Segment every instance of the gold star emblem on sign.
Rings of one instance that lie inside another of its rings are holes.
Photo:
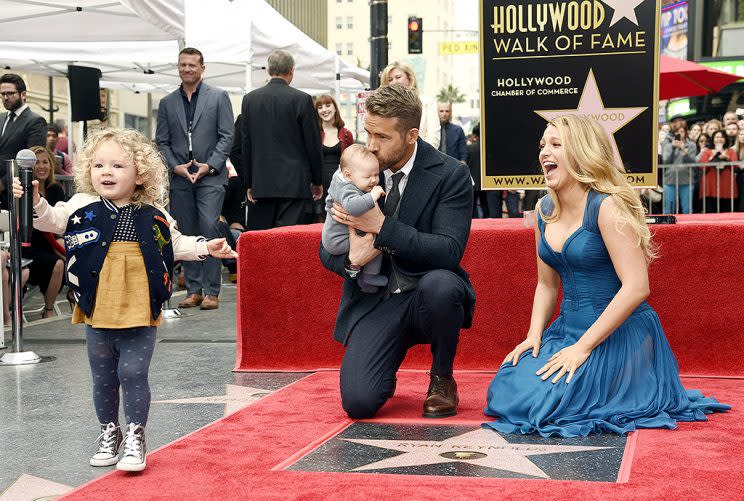
[[[626,17],[631,22],[638,26],[639,24],[635,11],[636,7],[646,0],[601,0],[606,4],[611,7],[614,11],[610,26],[611,27]]]
[[[560,116],[573,115],[587,116],[596,120],[608,134],[616,161],[620,166],[624,166],[613,134],[621,129],[648,108],[646,107],[612,108],[605,107],[592,69],[590,70],[577,107],[573,109],[551,110],[536,110],[534,111],[548,122]]]

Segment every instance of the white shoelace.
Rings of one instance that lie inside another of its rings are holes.
[[[117,433],[118,426],[113,423],[107,423],[106,427],[96,440],[96,442],[100,442],[98,452],[113,455],[115,455],[117,451],[115,450]]]
[[[139,459],[142,454],[142,435],[134,432],[139,427],[134,424],[130,424],[127,428],[123,443],[124,451],[122,457],[133,456]]]

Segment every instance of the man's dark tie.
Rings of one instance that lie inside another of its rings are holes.
[[[16,117],[15,113],[11,111],[10,113],[9,111],[6,121],[6,123],[3,128],[3,136],[8,132]]]
[[[392,176],[392,188],[385,198],[385,203],[383,213],[386,217],[397,219],[397,209],[401,200],[401,196],[399,184],[405,173],[399,172]],[[399,288],[398,281],[394,267],[392,265],[391,257],[387,254],[383,261],[383,273],[388,274],[389,278],[388,288],[385,292],[384,297],[386,299]]]
[[[400,181],[405,174],[402,172],[398,172],[392,176],[392,188],[385,198],[385,202],[383,214],[388,217],[393,217],[397,219],[396,215],[396,210],[400,202],[401,196],[399,185]]]
[[[446,124],[441,126],[440,139],[440,146],[439,150],[445,154],[447,154],[447,146],[446,142],[447,138],[446,129]]]

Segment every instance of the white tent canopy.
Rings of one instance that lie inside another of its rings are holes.
[[[124,0],[120,1],[90,0],[61,1],[51,0],[38,1],[2,0],[0,12],[0,38],[4,40],[23,42],[55,42],[63,40],[71,42],[86,42],[92,40],[143,41],[148,40],[174,40],[184,37],[183,22],[183,10],[176,7],[184,1]]]
[[[41,2],[5,2],[14,5],[11,13],[0,10],[0,65],[10,70],[35,72],[53,75],[65,75],[68,64],[98,67],[103,72],[102,85],[142,91],[170,91],[180,83],[175,62],[179,46],[195,46],[205,54],[205,81],[235,93],[243,93],[266,82],[266,60],[272,49],[283,48],[293,54],[296,62],[294,86],[312,93],[330,92],[336,84],[336,64],[341,76],[340,84],[342,89],[360,89],[369,84],[369,72],[343,62],[335,55],[315,42],[279,14],[263,0],[215,0],[208,2],[196,0],[121,0],[104,4],[101,0],[78,0],[81,11],[67,6],[68,2],[52,0]]]

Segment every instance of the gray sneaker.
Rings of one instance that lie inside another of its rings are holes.
[[[136,472],[144,470],[146,466],[146,447],[144,433],[144,429],[140,424],[129,423],[127,427],[122,446],[122,451],[117,466],[117,470]]]
[[[97,440],[98,446],[98,450],[91,458],[89,462],[91,466],[110,466],[118,463],[118,450],[122,442],[122,431],[116,423],[111,422],[107,424],[101,424],[101,433]]]

